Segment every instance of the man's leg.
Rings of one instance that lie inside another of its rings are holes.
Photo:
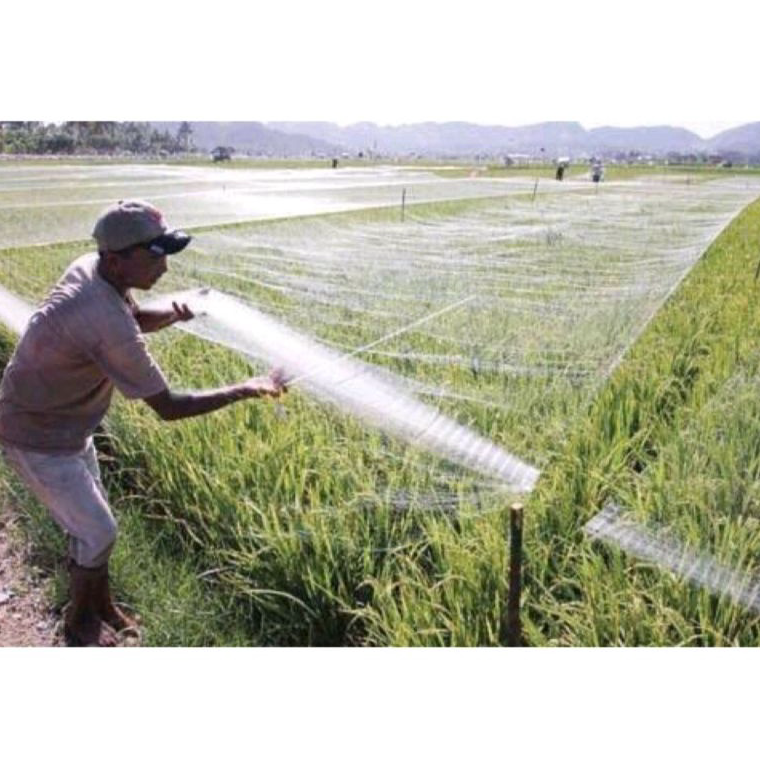
[[[82,645],[113,646],[119,641],[113,630],[105,621],[100,609],[103,579],[107,577],[107,562],[117,535],[117,526],[102,490],[87,464],[86,452],[74,455],[51,455],[6,447],[5,458],[40,501],[46,506],[54,520],[69,534],[70,557],[69,570],[71,585],[71,601],[65,617],[66,632],[70,639]]]
[[[116,631],[129,631],[138,634],[138,619],[126,614],[121,607],[114,602],[111,595],[108,565],[106,560],[103,572],[99,579],[97,591],[98,601],[98,610],[102,618]],[[102,496],[107,502],[107,496],[101,479],[100,470],[95,447],[92,439],[89,439],[84,455],[85,464]]]
[[[118,637],[100,613],[98,601],[100,597],[103,577],[107,572],[107,565],[93,568],[82,567],[70,559],[69,564],[70,592],[70,602],[65,613],[65,629],[67,637],[72,644],[83,646],[117,646]]]

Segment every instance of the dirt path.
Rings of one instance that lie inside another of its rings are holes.
[[[0,647],[62,646],[61,626],[60,617],[53,612],[49,605],[51,579],[41,579],[28,561],[26,548],[19,533],[15,528],[13,516],[7,506],[0,506]]]

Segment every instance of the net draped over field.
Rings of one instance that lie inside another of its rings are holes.
[[[586,181],[542,182],[536,196],[534,180],[440,179],[430,173],[392,168],[331,171],[219,171],[176,167],[104,167],[21,168],[0,174],[0,220],[5,248],[33,242],[85,237],[102,205],[119,197],[140,196],[157,203],[175,226],[210,225],[269,217],[290,217],[197,231],[192,247],[171,260],[170,272],[156,290],[158,294],[211,285],[338,353],[359,352],[364,371],[439,410],[525,462],[540,469],[568,434],[597,389],[666,298],[728,221],[760,191],[760,184],[750,179],[691,182],[677,176],[605,184],[601,189]],[[502,482],[438,458],[410,455],[403,445],[374,437],[371,446],[383,446],[388,458],[374,485],[395,505],[474,504],[481,508],[503,502]],[[4,259],[3,282],[13,293],[37,300],[60,273],[65,261],[30,267],[11,251]],[[187,325],[206,338],[237,349],[262,370],[270,356],[233,337],[210,315]],[[320,394],[341,412],[351,408],[345,395],[336,399]],[[355,390],[355,404],[372,404],[366,387]],[[368,446],[361,431],[351,430],[351,446]],[[405,187],[407,206],[402,220],[399,202]],[[346,446],[342,433],[335,446]]]
[[[756,206],[733,225],[666,311],[660,308],[731,219],[760,194],[760,177],[663,170],[626,181],[482,177],[444,178],[417,168],[385,167],[307,170],[13,164],[0,167],[0,287],[0,320],[15,331],[73,258],[93,248],[87,241],[94,219],[107,202],[140,196],[162,207],[170,224],[191,229],[194,239],[151,293],[136,294],[142,302],[186,294],[198,318],[149,337],[151,349],[175,388],[222,386],[281,363],[298,378],[282,404],[249,403],[173,425],[161,424],[145,405],[115,400],[107,422],[116,476],[106,479],[114,505],[141,527],[157,519],[174,558],[178,545],[199,559],[201,574],[246,610],[244,638],[262,643],[503,644],[501,614],[506,591],[505,507],[536,483],[526,543],[525,629],[532,644],[756,642],[757,572],[758,434],[758,358],[721,319],[754,335],[754,241],[748,241]],[[612,491],[621,508],[600,510]],[[659,310],[653,329],[627,354]],[[699,589],[726,595],[717,605]],[[686,405],[689,381],[702,382]],[[631,361],[606,383],[625,355]]]
[[[244,169],[222,172],[210,168],[137,165],[90,166],[0,167],[0,212],[1,248],[89,238],[94,220],[103,207],[120,199],[142,197],[154,202],[175,226],[217,225],[257,219],[289,217],[399,204],[405,190],[407,202],[428,202],[494,196],[528,191],[534,183],[525,179],[485,180],[443,180],[428,172],[398,169],[390,167],[369,170],[349,168],[336,171],[317,169],[268,170]],[[547,186],[555,192],[564,188]]]

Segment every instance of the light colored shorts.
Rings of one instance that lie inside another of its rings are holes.
[[[69,555],[79,565],[85,567],[98,567],[107,562],[117,535],[117,525],[108,504],[106,494],[100,478],[100,472],[93,441],[91,437],[81,453],[70,455],[45,454],[4,445],[2,454],[5,460],[34,494],[47,508],[56,522],[69,536]]]

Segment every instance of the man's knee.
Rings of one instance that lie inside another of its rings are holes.
[[[97,526],[84,541],[80,541],[74,556],[77,563],[85,567],[97,567],[105,564],[108,560],[115,544],[118,534],[118,526],[112,515],[104,514]]]

